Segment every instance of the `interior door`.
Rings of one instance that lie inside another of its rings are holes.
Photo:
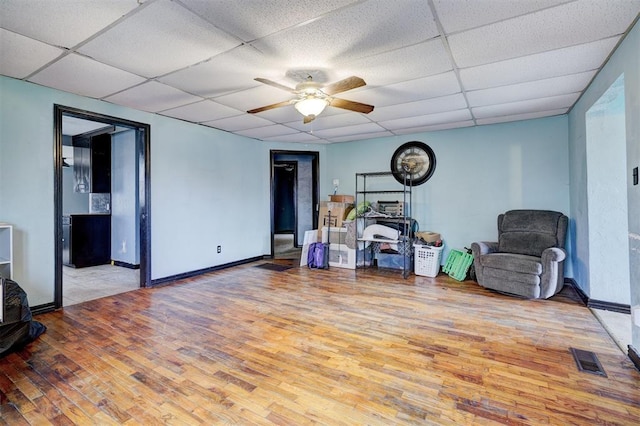
[[[296,234],[296,209],[297,205],[296,201],[297,177],[297,162],[274,162],[274,233],[291,233]]]

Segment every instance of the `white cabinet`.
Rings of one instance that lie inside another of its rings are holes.
[[[13,271],[13,226],[5,223],[0,223],[0,276],[11,279]]]

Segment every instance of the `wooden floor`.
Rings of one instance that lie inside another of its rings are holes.
[[[70,306],[61,311],[37,316],[49,330],[25,349],[0,359],[0,425],[155,424],[399,425],[432,424],[457,425],[483,424],[544,425],[640,424],[640,375],[585,306],[580,305],[569,287],[560,295],[545,301],[522,300],[484,290],[473,282],[458,282],[442,275],[436,279],[412,276],[405,280],[396,272],[334,270],[320,271],[297,267],[280,272],[255,267],[256,263],[223,270],[158,288],[144,289]],[[609,377],[578,372],[569,347],[594,351]]]

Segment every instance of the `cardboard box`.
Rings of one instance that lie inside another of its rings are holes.
[[[329,195],[330,199],[331,202],[348,203],[353,204],[355,200],[354,196],[350,195],[343,195],[337,194],[339,195]]]
[[[321,201],[320,206],[318,220],[318,237],[319,241],[322,241],[322,228],[327,227],[338,228],[342,227],[344,221],[349,212],[353,207],[353,203],[346,203]]]
[[[438,233],[433,232],[429,231],[426,231],[422,232],[416,232],[416,237],[418,238],[422,238],[425,242],[430,243],[436,242],[436,241],[441,239],[441,235]]]

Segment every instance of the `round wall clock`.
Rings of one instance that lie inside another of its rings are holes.
[[[426,182],[433,174],[436,164],[436,160],[434,152],[429,146],[422,142],[416,141],[410,141],[397,148],[391,159],[391,171],[397,181],[404,184],[405,180],[405,172],[407,175],[407,185],[416,186]]]

